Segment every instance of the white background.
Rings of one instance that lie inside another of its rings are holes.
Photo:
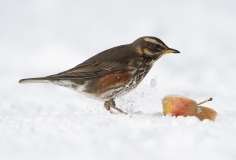
[[[236,108],[235,104],[236,60],[236,2],[228,0],[222,1],[218,0],[176,1],[154,1],[149,0],[143,1],[88,1],[82,0],[58,1],[54,0],[26,1],[0,0],[0,114],[0,159],[89,159],[197,159],[234,160],[236,156]],[[117,100],[117,105],[133,115],[132,117],[121,115],[110,115],[103,107],[103,103],[87,98],[82,95],[65,88],[47,84],[35,84],[21,85],[17,82],[23,78],[46,76],[66,70],[75,66],[90,57],[106,49],[116,46],[130,43],[142,36],[154,36],[163,40],[169,47],[179,50],[181,54],[166,55],[159,59],[145,79],[135,91]],[[161,115],[162,109],[161,99],[167,95],[176,93],[192,98],[198,102],[213,96],[213,101],[205,105],[218,111],[218,117],[214,123],[207,120],[202,122],[193,117],[165,117]],[[156,81],[156,87],[150,87],[151,79]]]

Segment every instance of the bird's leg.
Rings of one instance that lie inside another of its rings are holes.
[[[123,114],[128,114],[122,110],[121,109],[116,107],[115,101],[113,99],[109,101],[111,101],[111,106],[109,107],[111,107],[119,112]]]
[[[105,101],[104,105],[105,109],[111,113],[115,113],[111,111],[110,105],[110,101]]]
[[[116,105],[114,99],[110,99],[112,100],[107,101],[104,103],[104,107],[109,111],[111,112],[109,113],[115,113],[111,111],[111,107],[112,108],[123,114],[127,114],[127,113],[116,107]]]

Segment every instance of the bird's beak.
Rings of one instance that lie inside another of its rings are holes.
[[[169,48],[165,50],[164,53],[181,53],[179,51],[171,48]]]

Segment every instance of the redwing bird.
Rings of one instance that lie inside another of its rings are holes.
[[[21,83],[53,83],[53,84],[69,88],[78,92],[82,93],[87,96],[99,100],[104,101],[104,107],[112,113],[111,108],[125,114],[121,109],[117,108],[114,99],[121,96],[126,94],[134,89],[143,79],[152,67],[155,62],[163,55],[167,53],[181,53],[174,49],[169,48],[166,44],[159,39],[155,37],[146,36],[139,38],[132,43],[115,47],[104,51],[92,57],[80,64],[69,70],[56,74],[45,77],[23,79],[18,82]]]

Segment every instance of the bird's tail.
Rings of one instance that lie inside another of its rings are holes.
[[[30,83],[49,83],[50,82],[48,78],[44,77],[41,77],[37,78],[32,78],[22,79],[18,82],[21,84]]]

